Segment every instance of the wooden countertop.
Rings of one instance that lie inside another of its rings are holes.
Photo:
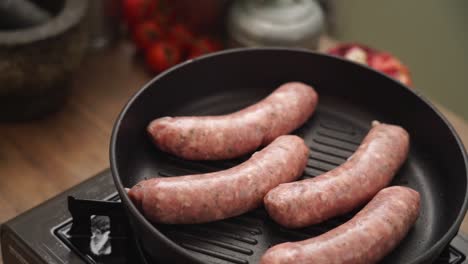
[[[83,62],[72,83],[72,91],[69,101],[62,110],[44,119],[26,123],[10,124],[0,124],[0,223],[5,221],[39,204],[78,183],[109,167],[108,150],[112,126],[119,112],[129,97],[152,77],[135,58],[133,47],[128,41],[122,41],[116,47],[89,55]],[[468,123],[447,109],[439,108],[452,123],[464,142],[468,147]],[[468,234],[468,221],[466,217],[462,229]],[[330,42],[325,39],[322,43],[322,47],[328,46]]]

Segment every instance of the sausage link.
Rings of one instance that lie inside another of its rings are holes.
[[[318,101],[318,96],[313,88],[305,84],[297,82],[291,82],[281,86],[263,100],[240,111],[226,115],[216,116],[188,117],[165,117],[156,119],[149,124],[147,130],[156,146],[160,149],[186,159],[195,160],[217,160],[234,158],[253,151],[259,147],[267,145],[277,137],[288,133],[301,126],[314,112]]]
[[[297,228],[319,223],[332,217],[346,213],[367,202],[380,190],[388,185],[397,171],[407,158],[409,147],[409,135],[403,128],[394,125],[382,124],[376,122],[370,131],[354,154],[345,163],[334,169],[317,177],[287,184],[282,184],[268,192],[264,199],[265,206],[270,216],[281,225],[291,228]]]
[[[381,190],[357,215],[347,222],[319,236],[299,242],[290,242],[277,245],[271,248],[262,256],[261,264],[288,264],[292,263],[311,264],[369,264],[376,263],[395,248],[400,241],[404,238],[417,219],[420,208],[420,198],[419,193],[407,187],[393,186]]]
[[[212,173],[163,178],[155,178],[143,181],[134,186],[128,193],[134,203],[148,219],[154,222],[176,224],[188,224],[209,222],[239,215],[260,206],[263,198],[268,191],[281,183],[293,181],[301,175],[306,165],[309,149],[300,137],[292,135],[286,135],[279,137],[259,152],[254,153],[250,159],[239,165],[226,170]]]

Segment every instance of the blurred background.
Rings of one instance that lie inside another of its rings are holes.
[[[94,57],[126,41],[135,48],[132,58],[142,64],[150,77],[182,61],[223,49],[248,46],[287,46],[317,49],[326,52],[340,44],[350,43],[361,45],[372,50],[365,59],[367,64],[390,74],[398,79],[409,78],[410,86],[464,118],[468,118],[468,107],[464,106],[468,93],[468,59],[468,34],[466,30],[468,3],[462,0],[445,1],[421,0],[408,2],[400,0],[380,3],[369,0],[344,1],[340,0],[212,0],[189,1],[185,0],[98,0],[90,1],[56,0],[3,0],[0,5],[0,95],[0,120],[28,120],[43,116],[62,107],[67,98],[69,84],[84,57]],[[404,69],[383,69],[382,63],[371,63],[374,50],[392,55]],[[346,56],[347,50],[353,51],[353,45],[332,54],[346,57],[356,57],[354,52]],[[402,71],[409,76],[397,77],[394,71]]]
[[[441,1],[433,0],[401,1],[403,0],[385,1],[357,0],[351,1],[335,0],[335,27],[332,35],[341,41],[359,41],[390,52],[401,58],[410,69],[414,82],[414,86],[425,95],[449,108],[467,119],[468,115],[468,108],[466,102],[468,95],[468,26],[468,2],[463,0]]]

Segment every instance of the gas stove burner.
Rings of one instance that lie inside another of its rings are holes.
[[[1,242],[4,264],[17,263],[104,263],[134,263],[138,264],[159,263],[155,260],[150,260],[143,251],[137,238],[132,236],[122,205],[118,202],[119,198],[115,190],[109,169],[100,174],[65,192],[41,205],[27,212],[4,224],[1,228]],[[462,234],[458,234],[435,262],[437,264],[468,264],[466,257],[468,253],[468,237]],[[227,259],[223,259],[218,263],[237,263]]]

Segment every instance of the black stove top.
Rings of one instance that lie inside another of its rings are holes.
[[[128,235],[126,219],[122,212],[113,183],[110,171],[107,170],[6,223],[1,226],[1,246],[4,264],[17,263],[122,263],[148,263],[144,254],[139,246],[137,240]],[[468,236],[460,233],[453,240],[435,263],[440,264],[468,264],[466,257],[468,253]],[[107,201],[97,203],[91,200]]]

